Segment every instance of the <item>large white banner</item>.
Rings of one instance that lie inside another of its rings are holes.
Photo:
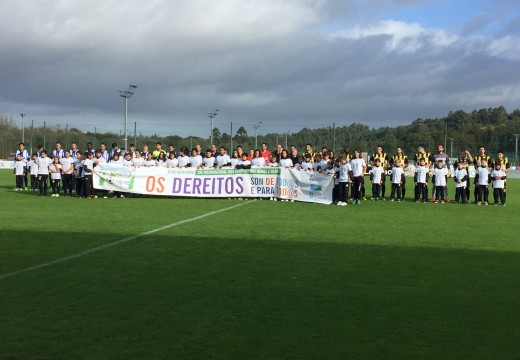
[[[147,167],[134,168],[110,164],[101,164],[95,167],[93,180],[95,188],[123,192],[151,195],[194,197],[238,198],[242,197],[263,198],[275,197],[282,199],[328,204],[332,203],[332,191],[334,184],[332,176],[314,172],[300,171],[282,168],[254,167],[248,170],[240,169],[206,169]]]

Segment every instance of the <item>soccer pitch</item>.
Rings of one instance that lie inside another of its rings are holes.
[[[303,203],[175,198],[88,199],[39,197],[36,192],[15,192],[12,171],[1,170],[0,177],[0,359],[412,359],[518,359],[520,352],[520,254],[519,227],[520,180],[508,180],[507,206],[489,206],[412,203],[412,182],[407,183],[407,202],[364,202],[359,206],[340,207]],[[451,181],[450,198],[455,192]]]

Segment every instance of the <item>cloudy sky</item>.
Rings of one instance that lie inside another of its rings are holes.
[[[470,110],[504,105],[509,112],[520,106],[520,3],[516,0],[190,0],[88,0],[1,0],[0,7],[0,114],[10,116],[21,125],[20,113],[26,113],[25,123],[66,125],[86,130],[119,131],[124,128],[124,100],[118,94],[132,83],[139,86],[129,102],[129,132],[133,133],[134,121],[142,134],[174,134],[208,137],[210,130],[208,112],[220,109],[214,125],[229,134],[231,121],[235,130],[241,125],[254,134],[253,124],[262,122],[259,133],[296,131],[305,126],[345,125],[356,122],[375,127],[409,123],[417,118],[443,117],[451,110]]]

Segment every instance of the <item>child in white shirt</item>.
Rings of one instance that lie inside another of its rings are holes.
[[[454,180],[456,184],[455,203],[461,202],[463,204],[467,204],[466,194],[466,190],[468,178],[468,174],[464,166],[463,162],[459,160],[457,163],[457,168],[454,173]]]
[[[435,177],[435,181],[434,185],[436,189],[435,192],[436,197],[435,198],[435,203],[439,203],[439,201],[444,204],[445,200],[444,198],[446,183],[446,179],[448,172],[447,168],[444,167],[444,162],[441,160],[437,160],[437,167],[433,171],[433,176]]]
[[[418,167],[416,167],[414,178],[415,188],[415,202],[418,203],[421,199],[424,204],[428,201],[428,191],[427,187],[429,176],[429,169],[426,165],[426,158],[420,158]]]
[[[494,206],[498,205],[498,200],[500,199],[502,205],[504,206],[506,205],[505,188],[505,181],[507,177],[506,173],[503,169],[501,163],[497,162],[494,169],[491,174],[491,178],[493,182],[493,186]]]
[[[370,176],[370,180],[372,181],[372,198],[370,199],[378,201],[380,198],[380,194],[382,182],[384,171],[383,167],[379,166],[381,165],[381,160],[380,158],[376,158],[374,162],[374,166],[372,168],[369,172]]]
[[[477,205],[482,205],[483,200],[485,205],[488,205],[489,189],[489,185],[491,172],[487,165],[487,160],[482,160],[479,167],[476,170],[475,181],[478,186],[477,191],[478,191],[477,196]]]
[[[391,179],[391,190],[390,201],[394,201],[395,194],[397,193],[397,202],[401,201],[402,195],[402,186],[404,178],[404,171],[401,165],[401,160],[397,159],[394,163],[392,170]]]

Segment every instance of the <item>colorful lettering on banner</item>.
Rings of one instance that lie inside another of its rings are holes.
[[[329,176],[318,173],[313,173],[282,168],[254,168],[246,170],[230,169],[171,169],[158,167],[148,168],[133,168],[110,164],[101,164],[94,169],[94,183],[96,188],[100,189],[149,195],[196,197],[243,197],[262,198],[277,197],[283,199],[330,204],[332,200],[333,179]]]

